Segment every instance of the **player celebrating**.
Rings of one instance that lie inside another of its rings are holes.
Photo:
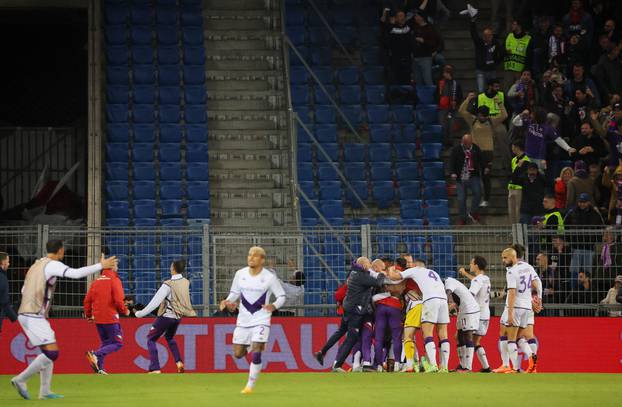
[[[413,267],[402,272],[390,271],[390,279],[397,280],[411,278],[417,283],[422,293],[423,305],[421,322],[426,352],[428,356],[429,364],[426,369],[426,373],[439,372],[444,373],[448,373],[448,364],[450,352],[450,346],[447,336],[447,325],[449,322],[449,315],[447,299],[444,285],[440,277],[435,271],[422,267]],[[440,350],[440,371],[436,362],[436,347],[433,338],[433,330],[436,325],[439,340]]]
[[[403,333],[403,347],[406,364],[400,372],[406,373],[415,372],[420,373],[419,359],[415,341],[416,339],[416,331],[421,328],[422,300],[421,292],[415,282],[411,278],[405,281],[406,286],[405,291],[405,297],[407,301],[406,310],[406,314]],[[407,267],[425,267],[425,263],[420,260],[413,261],[410,255],[401,257],[407,261]]]
[[[78,269],[74,269],[62,263],[65,253],[62,240],[51,240],[46,243],[47,256],[36,261],[27,272],[22,289],[22,298],[18,313],[18,320],[31,345],[39,347],[41,352],[20,374],[11,379],[11,383],[23,399],[31,399],[26,384],[30,377],[39,372],[41,377],[39,399],[53,399],[63,397],[51,391],[51,385],[54,361],[59,357],[59,348],[56,342],[55,335],[47,319],[57,278],[63,277],[74,279],[79,279],[100,271],[117,267],[117,261],[116,257],[105,258],[103,253],[99,263]]]
[[[487,262],[485,258],[481,256],[474,256],[471,260],[469,265],[471,274],[467,273],[462,267],[459,271],[461,275],[468,277],[471,281],[469,290],[476,300],[480,308],[480,319],[478,329],[474,336],[475,352],[482,366],[481,373],[491,373],[485,350],[481,344],[481,339],[486,335],[489,326],[490,314],[489,304],[491,292],[491,285],[489,277],[485,273],[487,266]]]
[[[112,269],[104,269],[101,275],[97,280],[93,282],[84,300],[84,313],[87,320],[95,322],[101,345],[97,351],[88,351],[86,354],[87,360],[95,373],[106,375],[107,373],[104,369],[104,361],[106,356],[111,353],[118,351],[122,346],[123,335],[119,321],[119,313],[128,316],[130,313],[124,302],[124,292],[122,283],[117,274],[117,268]]]
[[[505,373],[517,373],[520,369],[518,354],[518,350],[516,341],[520,331],[527,328],[529,315],[532,308],[532,292],[537,293],[540,280],[533,277],[537,275],[532,266],[525,262],[519,261],[515,250],[511,248],[503,250],[502,258],[504,266],[509,268],[506,274],[506,279],[508,292],[506,300],[506,306],[501,318],[501,324],[506,327],[508,339],[508,351],[513,369]]]
[[[197,315],[191,304],[189,289],[190,282],[182,276],[186,265],[185,260],[177,260],[170,265],[171,279],[165,281],[145,308],[135,313],[137,318],[141,318],[149,314],[158,307],[158,316],[154,322],[147,336],[148,340],[147,344],[150,356],[149,373],[154,374],[161,373],[156,342],[163,334],[172,353],[179,373],[184,373],[184,366],[178,346],[174,337],[181,321],[181,317],[193,317]]]
[[[458,351],[460,362],[459,372],[471,372],[474,352],[473,333],[479,328],[480,313],[480,309],[478,304],[468,289],[460,282],[452,277],[445,280],[445,287],[448,298],[449,309],[453,309],[458,308],[457,324],[458,338]],[[459,299],[459,306],[453,298],[454,295]]]
[[[248,266],[236,271],[229,294],[225,300],[221,301],[220,308],[234,309],[237,305],[235,301],[240,300],[239,312],[233,336],[233,344],[234,356],[239,359],[245,357],[250,346],[252,361],[250,368],[248,381],[241,394],[251,394],[262,367],[261,354],[269,337],[270,330],[271,314],[283,305],[286,299],[284,291],[275,275],[263,267],[265,262],[266,254],[263,248],[256,246],[250,248],[247,259]],[[271,294],[276,297],[275,303],[269,303]]]

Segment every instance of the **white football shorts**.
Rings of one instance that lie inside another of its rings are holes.
[[[22,314],[18,316],[18,320],[31,345],[34,346],[41,346],[56,343],[55,333],[50,326],[49,321],[42,316],[33,315],[33,316]]]

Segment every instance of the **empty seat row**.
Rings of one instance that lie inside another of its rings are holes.
[[[106,25],[105,30],[105,37],[107,45],[123,45],[130,42],[137,45],[151,45],[155,39],[159,46],[177,45],[181,39],[183,46],[202,45],[204,40],[202,27],[185,27],[181,30],[174,26],[166,25],[160,25],[156,26],[155,30],[148,26],[133,26],[128,30],[125,25]]]
[[[422,125],[438,124],[438,111],[436,106],[423,106],[416,109],[409,105],[394,105],[390,107],[387,105],[367,105],[366,108],[358,106],[340,106],[341,110],[348,120],[354,123],[366,122],[372,124],[384,124],[388,123],[409,124],[416,122]],[[336,122],[337,116],[341,121],[343,118],[332,105],[316,105],[312,111],[307,106],[295,106],[295,110],[301,120],[306,123],[328,124]]]
[[[179,123],[161,124],[158,126],[152,123],[133,124],[123,123],[108,123],[106,127],[107,142],[129,142],[131,133],[134,142],[154,142],[157,134],[160,143],[181,143],[184,138],[187,143],[206,143],[208,135],[208,128],[206,124],[179,125]]]
[[[200,3],[189,5],[182,3],[180,8],[173,4],[167,5],[162,5],[156,4],[155,9],[147,4],[134,4],[129,8],[127,3],[118,3],[110,4],[106,3],[104,10],[106,23],[117,25],[130,23],[133,25],[150,25],[154,23],[164,25],[175,25],[179,23],[183,26],[187,26],[202,27],[203,21]]]
[[[131,100],[135,103],[140,104],[152,104],[156,102],[163,105],[172,104],[179,104],[183,100],[185,104],[189,105],[198,104],[205,104],[207,99],[207,91],[204,85],[188,85],[183,87],[177,86],[164,86],[156,87],[153,85],[136,85],[131,88],[125,85],[109,85],[106,89],[106,98],[109,103],[117,104],[115,103],[126,104]]]
[[[182,204],[180,200],[176,200],[160,201],[159,208],[154,200],[148,200],[133,201],[132,210],[134,218],[149,218],[154,219],[158,216],[158,207],[162,216],[180,217],[182,214]],[[210,204],[209,200],[201,200],[197,201],[187,201],[187,218],[197,218],[201,219],[210,217]],[[106,202],[106,214],[107,218],[130,218],[130,204],[126,201],[112,201],[110,200]]]
[[[205,83],[205,67],[200,65],[185,65],[181,67],[178,65],[169,65],[157,67],[151,63],[146,65],[135,65],[131,67],[123,66],[107,66],[106,71],[106,80],[108,85],[120,85],[129,86],[131,76],[132,84],[139,85],[150,85],[157,84],[166,86],[169,85],[173,86],[182,84],[189,85],[201,85]]]
[[[366,161],[377,162],[389,162],[395,159],[395,161],[412,161],[417,159],[416,157],[417,143],[396,143],[392,144],[386,143],[359,144],[355,143],[343,144],[343,160],[346,162],[362,162]],[[339,143],[321,143],[316,149],[314,145],[310,143],[298,143],[298,151],[297,158],[299,162],[311,162],[313,159],[313,151],[316,150],[315,157],[317,162],[326,162],[330,160],[335,162],[339,160],[341,155],[341,149]],[[441,143],[434,143],[430,145],[426,143],[421,144],[422,150],[422,160],[427,161],[435,161],[439,160],[442,147]]]
[[[158,189],[154,180],[145,180],[141,181],[136,181],[131,184],[132,197],[137,200],[148,199],[155,199],[157,189],[159,193],[160,200],[181,200],[184,196],[189,200],[209,200],[209,185],[208,181],[196,181],[184,183],[180,181],[161,181]],[[127,181],[120,181],[106,181],[105,185],[106,193],[106,198],[112,200],[125,200],[129,198],[130,194],[130,186]]]
[[[156,157],[161,162],[180,162],[182,149],[179,143],[161,143],[157,146],[153,143],[134,143],[130,150],[127,143],[106,143],[106,162],[127,162],[130,156],[133,162],[152,162]],[[208,158],[208,147],[207,143],[187,143],[184,150],[185,152],[184,157],[186,162],[207,162]]]
[[[131,165],[127,163],[113,162],[106,162],[106,180],[128,180],[128,176],[131,170],[133,180],[155,180],[159,172],[159,181],[178,181],[184,179],[188,181],[208,181],[209,177],[208,167],[208,163],[189,163],[183,167],[181,163],[161,163],[157,165],[154,163],[135,163]]]
[[[156,49],[149,46],[134,46],[130,48],[123,45],[111,45],[106,48],[106,56],[107,64],[111,66],[128,66],[130,62],[138,65],[151,64],[156,62],[160,65],[178,65],[182,60],[185,65],[205,65],[205,50],[203,46],[187,46],[183,48],[183,52],[180,52],[179,47],[175,46],[165,46],[157,48],[157,57],[155,54]]]
[[[130,110],[128,104],[118,104],[108,103],[106,107],[106,118],[109,123],[121,123],[128,122],[131,116],[133,123],[153,123],[157,119],[161,123],[179,123],[182,119],[182,111],[183,113],[183,121],[188,124],[193,124],[206,123],[207,120],[206,109],[204,105],[187,105],[183,107],[176,105],[159,105],[157,109],[153,104],[134,104]]]

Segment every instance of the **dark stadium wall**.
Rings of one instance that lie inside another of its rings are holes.
[[[538,372],[622,372],[622,318],[565,318],[541,317],[536,320],[535,331],[539,342],[538,359]],[[340,320],[334,318],[273,318],[270,339],[262,358],[265,371],[279,372],[296,371],[327,371],[336,353],[336,346],[325,357],[325,366],[320,366],[312,355],[337,328]],[[236,320],[220,318],[186,318],[180,326],[176,337],[183,356],[187,372],[248,372],[248,363],[246,359],[234,360],[231,342]],[[54,373],[86,373],[92,371],[84,359],[84,352],[99,345],[95,325],[79,319],[52,319],[51,324],[56,333],[59,346],[62,350],[60,359],[55,363]],[[106,359],[107,370],[111,373],[140,373],[148,369],[147,334],[151,327],[152,319],[121,319],[124,336],[124,348]],[[0,349],[0,374],[14,374],[20,371],[39,353],[38,348],[31,347],[17,324],[5,324]],[[488,335],[482,340],[492,367],[499,365],[500,361],[497,345],[499,318],[492,318]],[[176,372],[175,364],[162,339],[158,345],[162,372]],[[452,346],[450,367],[458,364],[455,347]],[[456,319],[452,318],[448,336],[453,339]],[[479,371],[479,363],[475,361],[474,368]]]

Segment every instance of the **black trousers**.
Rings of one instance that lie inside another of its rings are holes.
[[[360,336],[361,330],[365,321],[370,316],[357,314],[355,313],[345,312],[345,313],[342,319],[342,324],[346,324],[347,333],[346,338],[339,348],[336,358],[334,367],[338,368],[342,366],[354,346],[358,341]]]
[[[324,356],[347,332],[347,323],[345,317],[345,313],[342,317],[341,322],[339,327],[331,336],[322,348],[321,352]]]

